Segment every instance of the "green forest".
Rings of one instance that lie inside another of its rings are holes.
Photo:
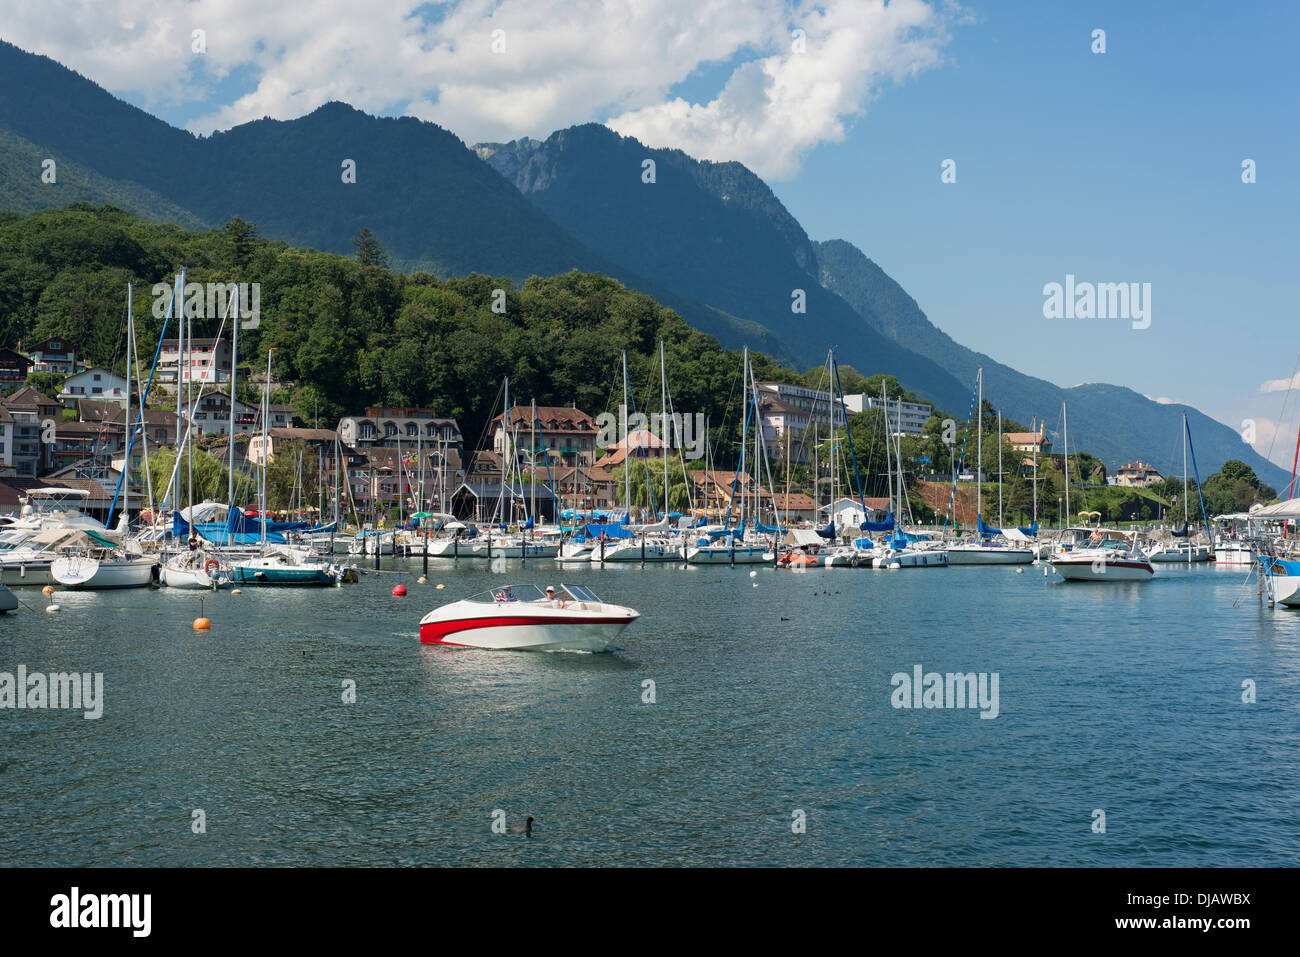
[[[142,220],[117,208],[76,203],[64,209],[22,215],[0,212],[0,344],[10,346],[56,336],[77,345],[86,362],[124,373],[127,287],[131,283],[140,361],[145,372],[164,327],[151,290],[155,283],[171,283],[181,265],[187,268],[187,282],[260,283],[260,325],[240,332],[240,394],[255,401],[249,375],[263,376],[268,348],[274,350],[275,401],[291,402],[299,422],[330,424],[369,405],[423,406],[459,420],[469,451],[484,445],[485,429],[508,374],[512,402],[575,406],[595,415],[622,402],[622,353],[626,351],[633,404],[644,410],[658,409],[661,399],[658,343],[663,340],[671,405],[677,412],[703,412],[709,424],[710,460],[693,466],[734,467],[739,459],[741,354],[688,325],[675,311],[605,275],[577,272],[516,282],[477,274],[444,280],[423,271],[404,276],[388,268],[382,239],[363,229],[354,240],[355,256],[346,257],[264,239],[254,224],[235,217],[220,228],[196,231]],[[973,468],[978,444],[971,424],[936,409],[921,436],[904,437],[887,451],[896,468],[901,459],[917,513],[916,477],[923,473]],[[1083,488],[1076,508],[1100,508],[1108,519],[1157,517],[1158,510],[1180,502],[1182,483],[1169,481],[1147,493],[1105,487],[1105,467],[1086,453],[1071,453],[1071,485]],[[845,495],[859,494],[853,467],[862,475],[862,495],[888,495],[884,417],[878,409],[853,415],[835,440]],[[1005,447],[1000,465],[996,411],[986,399],[981,413],[985,481],[1003,481],[1005,514],[1023,518],[1033,498],[1019,454]],[[1246,464],[1234,460],[1204,482],[1205,505],[1212,515],[1276,496]],[[831,384],[825,366],[799,372],[761,353],[751,353],[754,377],[826,388]],[[894,376],[863,376],[847,365],[838,368],[842,391],[917,400]],[[1063,462],[1058,454],[1045,463],[1039,490],[1040,515],[1064,492]],[[811,490],[811,468],[791,468],[792,488]],[[216,335],[220,318],[198,318],[194,335]],[[784,488],[783,453],[770,464],[773,485]],[[817,453],[824,466],[832,452],[830,437],[821,435]],[[1028,431],[1024,424],[1005,419],[1003,431]]]

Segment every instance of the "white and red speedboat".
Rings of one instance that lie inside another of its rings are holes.
[[[1105,581],[1148,581],[1155,575],[1155,567],[1140,548],[1137,533],[1108,529],[1067,529],[1063,534],[1060,550],[1046,559],[1053,570],[1066,580]],[[1070,545],[1067,533],[1080,531],[1088,533],[1088,537]]]
[[[551,598],[534,584],[500,586],[489,591],[434,609],[420,622],[420,639],[422,643],[503,650],[604,651],[618,634],[640,616],[634,609],[602,602],[589,588],[563,583]]]

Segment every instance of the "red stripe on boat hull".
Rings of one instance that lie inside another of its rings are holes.
[[[570,617],[539,617],[510,616],[506,617],[465,619],[443,622],[431,622],[420,625],[420,639],[421,643],[468,646],[464,643],[447,640],[448,636],[482,628],[565,625],[592,625],[629,624],[631,619],[622,617],[614,618]]]

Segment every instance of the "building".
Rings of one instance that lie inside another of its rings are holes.
[[[562,466],[554,470],[552,477],[557,495],[560,500],[560,510],[575,509],[584,512],[595,510],[612,510],[617,502],[618,487],[613,475],[604,468],[579,466],[574,467]]]
[[[416,448],[435,449],[441,446],[448,450],[449,459],[453,451],[457,462],[463,460],[463,439],[456,419],[438,416],[433,409],[400,407],[366,407],[364,416],[355,416],[343,419],[338,423],[338,431],[343,443],[365,453],[375,448]]]
[[[892,399],[886,401],[879,396],[873,396],[865,394],[856,394],[844,396],[845,405],[854,413],[860,413],[869,409],[886,409],[892,434],[913,435],[922,435],[925,424],[934,412],[931,404]]]
[[[44,434],[53,439],[54,428],[62,419],[62,410],[58,403],[29,387],[25,387],[0,400],[0,405],[10,418],[9,429],[4,432],[6,439],[4,458],[5,466],[13,469],[16,475],[35,477],[43,474],[51,468],[53,441],[47,443],[42,441]]]
[[[50,451],[50,468],[60,470],[85,460],[108,462],[113,456],[121,453],[125,447],[125,432],[120,420],[113,422],[57,421],[55,428],[55,440]]]
[[[665,442],[645,428],[631,432],[625,439],[619,441],[594,463],[594,467],[605,470],[621,466],[631,454],[634,458],[642,460],[662,461],[663,450],[667,447]],[[639,470],[634,470],[633,474],[638,474]]]
[[[194,415],[195,429],[202,434],[228,435],[230,430],[231,395],[223,390],[205,391],[199,400]],[[234,399],[234,411],[235,433],[249,433],[260,427],[260,407]]]
[[[144,437],[151,448],[166,446],[175,447],[178,437],[178,417],[174,411],[161,409],[146,409],[142,412],[133,404],[131,411],[132,422],[141,424]],[[79,404],[81,421],[100,424],[113,423],[124,430],[126,409],[113,403],[90,400],[82,400]],[[140,449],[143,445],[138,435],[134,446]]]
[[[1119,468],[1116,473],[1115,484],[1122,487],[1147,487],[1162,479],[1161,473],[1153,467],[1139,461],[1135,463],[1129,463]]]
[[[818,510],[812,497],[804,493],[775,493],[772,497],[774,508],[781,523],[815,522],[818,517]]]
[[[7,392],[22,386],[32,366],[32,361],[28,356],[17,350],[9,348],[0,348],[0,392]]]
[[[267,430],[265,437],[259,430],[250,434],[247,455],[248,462],[261,467],[264,461],[263,450],[264,446],[268,447],[267,461],[275,462],[276,447],[288,442],[303,442],[323,461],[326,455],[333,457],[334,445],[337,440],[337,435],[333,430],[284,427],[274,427]]]
[[[1037,446],[1037,456],[1041,459],[1051,454],[1052,444],[1045,436],[1040,426],[1040,432],[1012,432],[1004,433],[1004,441],[1011,445],[1014,450],[1026,453],[1032,453]]]
[[[230,380],[232,368],[232,355],[229,340],[210,338],[194,338],[188,342],[185,374],[178,380],[182,382],[201,382],[211,384]],[[166,385],[176,385],[181,362],[180,344],[178,339],[164,340],[159,356],[157,370],[158,381]]]
[[[796,384],[768,381],[756,382],[757,389],[762,393],[775,396],[788,406],[806,413],[810,421],[817,423],[825,432],[833,425],[838,428],[843,426],[846,416],[845,404],[834,400],[831,392]]]
[[[71,374],[77,370],[77,355],[74,347],[63,340],[51,338],[38,343],[27,350],[32,364],[31,372]]]
[[[66,406],[73,407],[77,401],[87,398],[98,401],[109,401],[121,405],[125,404],[127,396],[127,384],[124,378],[100,368],[91,368],[70,376],[64,381],[63,388],[58,397]]]
[[[509,455],[511,446],[516,446],[522,465],[527,466],[531,455],[541,465],[544,449],[546,458],[552,465],[591,466],[595,463],[596,441],[599,431],[593,418],[575,407],[536,407],[536,422],[533,421],[533,409],[529,406],[516,406],[507,411],[514,437],[507,445],[504,425],[507,415],[500,415],[492,419],[493,451],[500,455]]]
[[[889,502],[888,498],[866,498],[862,501],[853,498],[841,497],[831,504],[819,509],[819,513],[826,518],[833,516],[837,528],[858,528],[863,521],[880,522],[888,517]]]

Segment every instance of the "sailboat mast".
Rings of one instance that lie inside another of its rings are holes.
[[[999,479],[998,487],[999,529],[1004,525],[1003,510],[1003,447],[1002,414],[1000,409],[998,414],[999,456],[999,471],[998,475]]]
[[[885,430],[885,445],[887,460],[887,490],[889,511],[899,515],[894,508],[894,491],[892,477],[892,470],[888,415],[888,408],[885,384],[882,376],[882,410],[884,414]]]
[[[269,460],[269,401],[273,347],[268,349],[268,361],[266,381],[264,385],[263,412],[262,420],[263,428],[261,490],[261,544],[264,551],[267,543],[267,496]]]
[[[240,322],[240,306],[238,285],[236,284],[234,295],[234,311],[232,331],[232,360],[229,387],[229,424],[228,443],[229,463],[227,508],[234,507],[234,484],[235,414],[238,347],[238,333]]]
[[[978,397],[976,411],[977,433],[977,523],[982,514],[982,479],[983,475],[982,462],[982,407],[983,401],[982,384],[982,367],[980,367],[977,376]]]
[[[132,362],[134,354],[133,322],[133,297],[132,284],[128,283],[127,351],[126,386],[126,393],[124,419],[125,437],[125,459],[123,468],[124,476],[122,501],[123,501],[122,513],[129,526],[129,494],[131,474],[131,451],[133,432],[131,420],[131,382]]]
[[[624,507],[627,511],[630,519],[631,510],[630,479],[631,472],[630,437],[628,433],[628,378],[626,354],[625,349],[622,353],[623,401],[621,412],[622,436],[625,456],[623,461],[625,476],[625,494]]]
[[[1069,491],[1068,460],[1068,411],[1067,404],[1063,401],[1062,417],[1063,421],[1064,461],[1065,516],[1062,517],[1062,527],[1065,527],[1065,517],[1070,514]]]
[[[531,472],[530,487],[530,516],[536,516],[536,466],[537,442],[536,429],[537,419],[535,397],[531,404],[531,443],[532,449],[530,457]]]
[[[183,397],[182,392],[185,373],[184,358],[185,331],[186,327],[185,304],[185,267],[182,267],[178,278],[178,288],[175,294],[178,300],[179,311],[178,318],[177,383],[177,424],[178,436],[182,413]]]
[[[1033,482],[1032,486],[1033,502],[1033,525],[1037,524],[1037,486],[1038,482],[1037,459],[1037,453],[1042,426],[1038,423],[1037,427],[1039,431],[1036,433],[1033,448]],[[1031,422],[1031,427],[1037,424]]]
[[[1182,415],[1183,421],[1183,463],[1184,493],[1183,497],[1185,526],[1187,525],[1188,519],[1188,485],[1187,462],[1187,418],[1185,410]]]
[[[663,452],[664,486],[663,515],[666,521],[670,509],[668,504],[669,486],[668,443],[664,438],[666,433],[671,440],[671,431],[667,424],[666,402],[667,398],[664,342],[661,338],[660,342],[661,364],[661,415],[660,436]]]
[[[191,436],[193,412],[190,405],[193,393],[192,378],[192,369],[186,381],[186,394],[185,403],[186,415],[185,444],[187,456],[187,495],[192,519],[193,493],[193,464]],[[193,363],[192,330],[193,322],[186,325],[186,345],[190,358],[188,363]]]

